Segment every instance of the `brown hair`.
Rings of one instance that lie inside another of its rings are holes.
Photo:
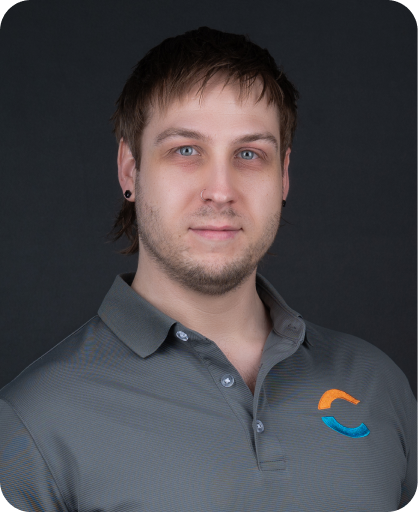
[[[232,78],[232,82],[239,82],[240,91],[238,101],[242,103],[242,95],[245,86],[247,100],[254,83],[259,76],[262,80],[263,88],[257,103],[262,99],[267,91],[269,105],[273,103],[278,109],[280,132],[280,159],[283,167],[286,150],[291,147],[296,127],[298,91],[276,64],[269,52],[250,41],[249,36],[227,33],[204,26],[175,37],[168,38],[147,52],[134,68],[116,103],[117,108],[111,118],[114,123],[114,131],[118,144],[122,137],[130,148],[138,171],[141,163],[141,142],[143,130],[147,126],[156,98],[161,112],[165,111],[171,102],[181,98],[190,91],[195,84],[203,80],[199,90],[202,96],[206,84],[214,74],[220,72],[226,76],[225,87]],[[139,251],[135,204],[123,198],[120,211],[116,217],[111,231],[108,235],[116,242],[124,233],[131,243],[129,247],[118,252],[125,255],[134,254]]]

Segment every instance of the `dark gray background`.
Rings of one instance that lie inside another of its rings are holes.
[[[3,19],[0,31],[0,62],[1,252],[2,266],[0,388],[22,371],[25,367],[95,315],[116,274],[136,270],[137,256],[125,257],[114,252],[128,244],[124,241],[114,245],[104,242],[123,195],[117,180],[116,145],[109,120],[116,100],[133,67],[152,46],[167,38],[204,25],[229,32],[247,33],[254,42],[268,49],[300,91],[298,128],[291,157],[289,194],[277,240],[259,270],[273,283],[291,307],[316,324],[362,337],[387,353],[404,370],[416,395],[416,59],[416,21],[403,5],[387,0],[313,0],[230,1],[226,2],[102,0],[92,1],[30,0],[14,6]]]

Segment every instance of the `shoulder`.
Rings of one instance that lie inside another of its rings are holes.
[[[120,349],[115,336],[99,317],[95,315],[79,328],[53,347],[23,370],[20,374],[0,390],[0,399],[9,403],[16,411],[26,413],[44,411],[58,402],[62,403],[75,391],[80,392],[80,380],[82,380],[101,366],[106,353]]]
[[[390,395],[402,396],[410,398],[412,391],[407,377],[398,365],[382,350],[368,341],[354,335],[319,326],[309,321],[304,320],[306,325],[306,334],[308,341],[312,341],[314,357],[321,362],[322,366],[337,368],[340,372],[345,372],[358,380],[373,383],[380,389],[385,389]],[[394,343],[400,342],[394,339]]]

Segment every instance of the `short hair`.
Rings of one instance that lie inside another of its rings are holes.
[[[292,144],[297,122],[297,101],[299,93],[267,50],[250,41],[250,36],[228,33],[204,26],[166,39],[146,53],[133,69],[116,103],[116,110],[110,119],[114,124],[113,131],[119,144],[121,137],[128,145],[135,161],[136,169],[140,171],[142,134],[150,119],[152,109],[157,101],[160,111],[164,112],[173,101],[182,99],[198,82],[203,81],[199,89],[201,98],[207,83],[214,74],[221,73],[225,78],[224,88],[230,81],[239,84],[240,90],[238,102],[242,102],[244,90],[247,99],[257,78],[262,80],[263,88],[256,102],[257,104],[267,92],[268,105],[273,104],[277,106],[280,131],[280,160],[283,168],[286,151]],[[111,234],[114,242],[125,234],[131,243],[129,247],[118,252],[126,255],[135,254],[139,249],[135,204],[123,198],[120,210],[115,219]]]

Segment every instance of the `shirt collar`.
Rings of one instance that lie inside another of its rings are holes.
[[[165,340],[172,326],[178,322],[155,307],[136,292],[131,286],[136,272],[130,272],[117,275],[110,289],[106,295],[98,311],[98,315],[102,320],[114,333],[117,337],[136,353],[142,357],[146,357],[156,351]],[[261,299],[270,310],[270,315],[273,322],[273,330],[278,335],[300,343],[304,341],[313,344],[306,338],[306,330],[302,315],[291,309],[267,279],[257,272],[256,277],[256,288]],[[304,339],[300,339],[303,335]]]

